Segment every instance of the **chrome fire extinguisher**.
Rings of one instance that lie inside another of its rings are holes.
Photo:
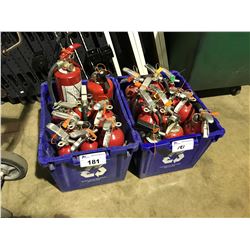
[[[75,50],[81,46],[81,44],[76,43],[71,45],[67,48],[62,49],[60,54],[59,59],[51,68],[48,75],[48,86],[51,100],[54,104],[56,101],[53,90],[52,85],[52,79],[53,73],[55,78],[58,97],[61,101],[69,102],[73,102],[77,101],[80,97],[82,81],[80,68],[77,63],[73,59],[73,55]]]

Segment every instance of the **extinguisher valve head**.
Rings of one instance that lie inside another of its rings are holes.
[[[57,68],[59,69],[63,67],[64,63],[64,61],[63,60],[59,60],[55,63],[57,64]]]
[[[174,113],[175,114],[171,115],[169,119],[170,123],[178,123],[180,119],[180,116],[179,115]]]
[[[94,110],[100,110],[101,108],[101,104],[100,103],[96,103],[93,107]]]
[[[202,119],[207,121],[207,122],[211,124],[212,123],[214,122],[214,118],[213,117],[209,112],[205,110],[206,111],[201,111],[201,115]]]
[[[192,118],[193,122],[199,122],[201,119],[201,115],[199,113],[195,113]]]
[[[113,122],[109,121],[106,120],[103,125],[103,130],[105,131],[109,131],[111,129],[112,123]]]
[[[76,140],[72,146],[71,145],[70,151],[73,152],[78,149],[83,142],[87,140],[87,139],[86,135],[85,137],[80,137],[77,141]]]
[[[64,65],[64,69],[65,69],[70,72],[74,71],[75,70],[75,66],[73,64],[66,61]]]

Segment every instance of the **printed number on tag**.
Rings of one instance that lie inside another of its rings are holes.
[[[194,140],[192,137],[191,139],[187,139],[183,140],[175,141],[172,142],[172,152],[177,152],[191,150],[194,148]]]
[[[97,153],[81,155],[79,156],[80,162],[80,167],[87,167],[91,166],[102,165],[106,164],[106,153],[104,152],[99,152],[101,153]]]

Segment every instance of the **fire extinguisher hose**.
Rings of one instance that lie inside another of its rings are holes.
[[[82,106],[83,122],[84,121],[88,121],[87,112],[88,110],[86,106]]]
[[[48,75],[48,88],[52,104],[53,103],[57,102],[56,101],[53,90],[52,83],[52,78],[54,71],[57,67],[57,63],[55,63],[50,69]]]

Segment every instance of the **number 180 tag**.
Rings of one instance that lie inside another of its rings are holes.
[[[172,142],[172,152],[179,152],[183,151],[192,150],[194,147],[194,140],[192,137],[191,139],[187,139],[183,140],[175,141]]]
[[[104,152],[101,152],[97,153],[81,155],[79,157],[80,163],[80,167],[89,167],[98,165],[102,165],[106,164],[106,153]]]

